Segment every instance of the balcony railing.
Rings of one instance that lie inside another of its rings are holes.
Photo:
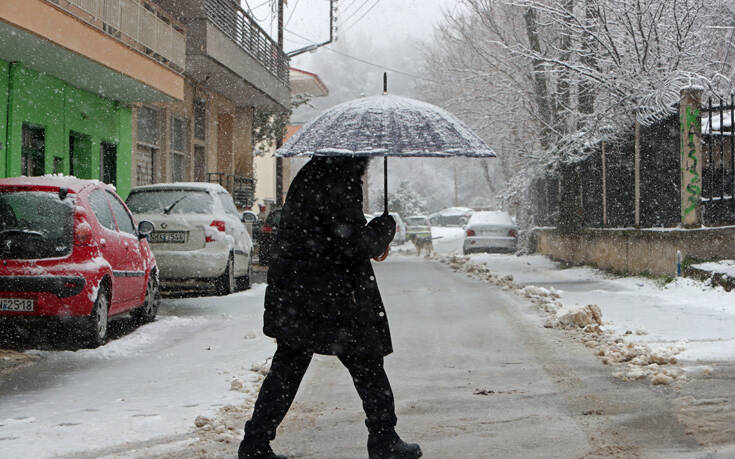
[[[138,0],[46,0],[52,3],[129,46],[171,67],[180,73],[184,70],[186,62],[186,40],[183,28],[177,24],[169,17],[154,5]]]
[[[273,39],[241,8],[231,0],[205,0],[204,4],[207,18],[211,22],[242,49],[259,62],[272,74],[287,87],[289,84],[289,67],[288,58]]]

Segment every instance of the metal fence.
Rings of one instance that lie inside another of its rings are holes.
[[[635,227],[635,147],[633,135],[629,137],[602,142],[590,147],[584,160],[569,164],[562,164],[536,178],[532,185],[532,199],[535,224],[541,226],[555,226],[571,230],[582,228]],[[680,223],[680,185],[679,132],[678,117],[674,115],[658,123],[640,129],[640,177],[639,226],[644,227],[674,227]]]
[[[286,86],[289,86],[289,65],[288,58],[275,41],[241,8],[230,0],[205,0],[204,7],[208,20],[217,27],[229,38],[252,57],[259,62],[272,74]]]
[[[101,29],[108,34],[118,38],[122,38],[119,33],[175,65],[181,72],[185,68],[186,58],[186,42],[185,35],[168,22],[160,17],[157,12],[148,8],[142,3],[136,0],[48,0],[78,17],[76,13],[67,6],[71,5],[90,15],[87,22],[96,26],[98,22],[102,25]]]
[[[704,142],[702,172],[702,220],[705,225],[712,225],[732,223],[735,219],[735,162],[735,145],[732,140],[735,126],[735,96],[731,95],[729,101],[724,98],[717,97],[716,102],[710,97],[707,104],[702,110],[702,138]]]

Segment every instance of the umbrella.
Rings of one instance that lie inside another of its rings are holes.
[[[384,156],[385,213],[388,213],[387,180],[387,156],[404,157],[495,157],[495,153],[474,133],[451,113],[437,106],[418,100],[387,94],[387,78],[384,74],[384,95],[364,97],[337,105],[327,110],[305,125],[276,151],[276,156],[293,157],[318,155],[329,156]]]

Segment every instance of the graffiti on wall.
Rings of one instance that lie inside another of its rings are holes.
[[[701,194],[700,177],[697,170],[698,162],[696,146],[696,138],[695,133],[701,133],[700,120],[700,108],[692,110],[692,107],[687,106],[682,125],[685,130],[686,138],[686,143],[682,149],[682,156],[686,155],[689,160],[685,162],[687,166],[682,176],[683,180],[688,178],[685,189],[687,194],[686,199],[686,207],[684,207],[682,219],[687,215],[696,210]]]

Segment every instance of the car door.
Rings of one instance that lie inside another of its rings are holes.
[[[247,274],[249,260],[252,244],[250,237],[244,225],[241,221],[235,205],[231,196],[229,193],[223,191],[217,192],[217,196],[223,208],[225,214],[227,218],[226,222],[226,232],[234,238],[235,275],[239,277]]]
[[[137,231],[132,217],[120,199],[113,193],[108,190],[106,192],[109,203],[118,228],[118,235],[124,251],[124,257],[121,261],[121,269],[125,278],[124,283],[126,287],[126,303],[130,306],[134,307],[143,303],[145,295],[145,291],[146,285],[145,280],[146,268],[143,256],[143,251],[141,245],[141,241],[137,236]]]
[[[114,313],[124,308],[129,299],[127,279],[124,275],[125,257],[125,249],[117,228],[105,190],[98,186],[88,194],[88,202],[101,227],[100,251],[104,259],[110,264],[113,271],[110,313]]]

